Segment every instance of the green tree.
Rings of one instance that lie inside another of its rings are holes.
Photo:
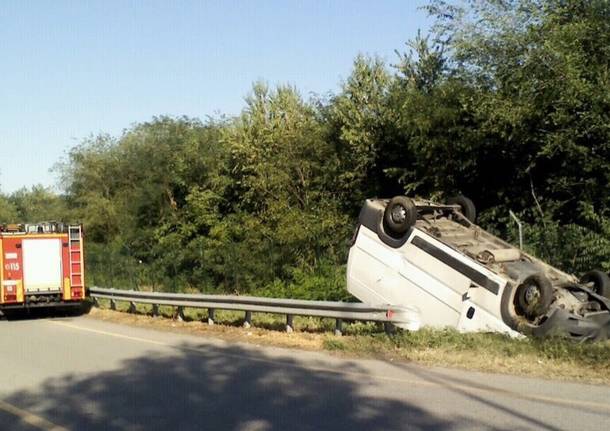
[[[29,189],[23,188],[12,193],[8,198],[8,200],[16,210],[20,222],[30,222],[32,223],[44,221],[63,221],[70,222],[66,207],[64,199],[49,188],[40,185],[36,185]]]
[[[233,239],[230,246],[245,244],[247,250],[255,250],[262,258],[251,275],[258,274],[261,282],[271,282],[275,277],[287,278],[296,267],[314,268],[322,256],[328,256],[335,261],[344,254],[338,245],[345,236],[346,228],[349,224],[347,215],[338,210],[340,205],[336,188],[337,171],[339,164],[336,151],[326,138],[327,130],[314,106],[303,101],[294,88],[279,87],[273,92],[260,83],[255,85],[252,93],[247,100],[248,106],[232,126],[226,129],[225,137],[231,152],[230,169],[233,181],[232,200],[235,213],[234,218],[223,232]],[[234,275],[250,269],[245,267],[235,269]]]
[[[352,72],[342,86],[341,92],[332,99],[330,105],[326,110],[326,118],[331,127],[329,139],[334,143],[337,156],[340,162],[340,169],[337,180],[338,191],[342,193],[341,198],[351,211],[359,207],[365,198],[375,195],[388,185],[383,171],[390,160],[389,147],[394,141],[393,131],[394,125],[390,118],[391,112],[388,108],[389,88],[393,79],[380,59],[358,56],[354,62]]]
[[[12,223],[19,222],[18,212],[16,208],[12,202],[5,196],[0,194],[0,223]]]

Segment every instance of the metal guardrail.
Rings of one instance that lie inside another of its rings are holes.
[[[116,301],[130,302],[130,312],[135,312],[135,303],[152,304],[152,315],[159,315],[159,306],[169,306],[176,307],[176,317],[184,318],[184,308],[202,308],[208,310],[208,324],[214,324],[215,309],[245,311],[244,326],[249,328],[252,323],[252,312],[280,314],[286,315],[286,330],[291,333],[294,329],[293,322],[293,316],[308,316],[335,319],[335,334],[341,335],[343,320],[383,322],[387,330],[391,330],[392,325],[411,330],[417,330],[420,325],[419,314],[417,310],[408,307],[382,306],[373,306],[361,303],[334,302],[241,296],[149,292],[90,287],[89,292],[97,305],[97,299],[110,299],[110,308],[116,310]]]

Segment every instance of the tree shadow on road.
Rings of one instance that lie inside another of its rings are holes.
[[[124,362],[119,370],[106,371],[89,376],[61,376],[48,380],[39,390],[15,392],[4,400],[72,430],[342,430],[446,430],[458,425],[466,429],[477,424],[449,422],[433,416],[419,407],[393,399],[363,394],[361,388],[375,386],[375,381],[357,381],[342,374],[320,369],[305,368],[290,358],[274,359],[260,352],[236,346],[220,347],[207,345],[197,346],[185,344],[178,350],[165,354],[157,352]],[[350,372],[358,371],[358,364],[348,364]],[[18,431],[30,429],[23,425]]]

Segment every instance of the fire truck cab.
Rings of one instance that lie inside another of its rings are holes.
[[[7,224],[0,226],[0,311],[23,308],[80,305],[85,298],[83,247],[82,229],[80,225],[70,225],[58,222],[45,222],[33,224]]]

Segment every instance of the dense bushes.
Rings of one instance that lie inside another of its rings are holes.
[[[400,53],[395,67],[374,58],[359,57],[340,91],[331,97],[304,100],[295,88],[285,85],[275,89],[256,83],[239,117],[201,122],[195,119],[161,117],[133,127],[119,137],[97,136],[74,148],[58,168],[66,193],[60,198],[42,189],[22,191],[3,199],[1,216],[5,218],[47,218],[44,211],[84,222],[88,238],[89,282],[103,285],[178,290],[190,289],[331,299],[345,298],[343,273],[348,241],[363,198],[403,193],[439,197],[459,192],[471,196],[479,206],[481,224],[516,242],[516,231],[507,214],[511,208],[526,222],[526,247],[572,273],[598,267],[610,271],[610,30],[610,6],[604,1],[523,0],[512,2],[468,2],[465,7],[434,1],[428,10],[439,18],[432,34],[409,43],[407,53]]]

